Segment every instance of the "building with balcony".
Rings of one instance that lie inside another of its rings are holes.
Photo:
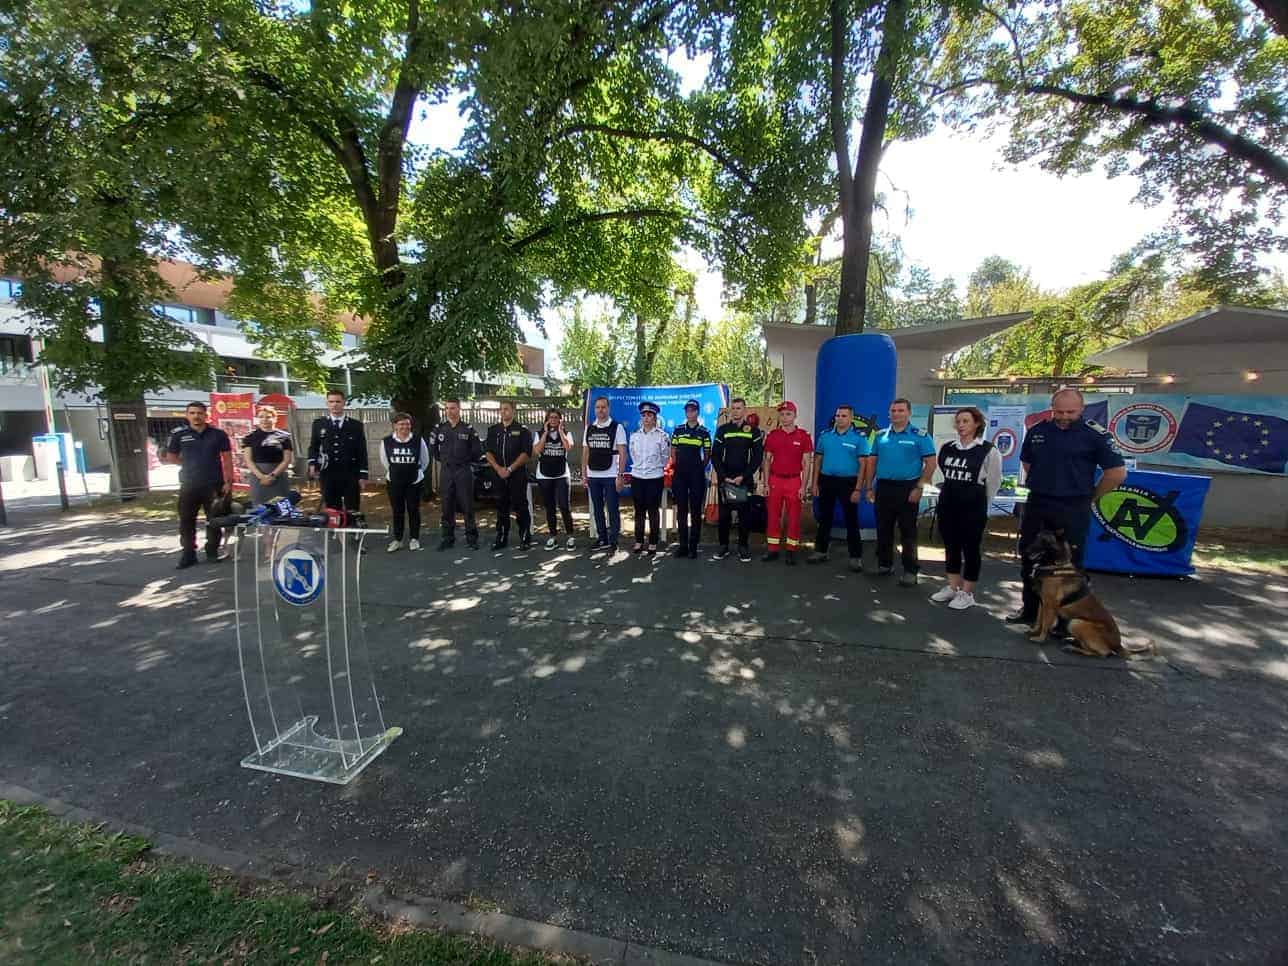
[[[196,339],[207,344],[218,358],[216,373],[208,385],[176,386],[146,396],[150,436],[159,442],[182,421],[184,405],[193,398],[205,399],[209,392],[250,392],[259,396],[274,393],[290,396],[300,409],[322,409],[325,396],[294,378],[286,363],[263,356],[223,310],[233,287],[231,278],[211,280],[200,277],[195,267],[185,262],[162,261],[157,268],[172,292],[172,299],[156,308],[182,325]],[[31,453],[31,437],[47,431],[40,369],[33,364],[37,353],[28,322],[16,303],[22,280],[0,274],[0,454]],[[91,467],[106,466],[110,460],[104,424],[107,409],[88,394],[55,394],[52,403],[57,431],[67,431],[85,444],[86,458]],[[506,392],[537,396],[545,393],[545,357],[540,346],[519,345],[522,370],[514,373],[466,373],[465,381],[473,396]],[[351,395],[363,385],[361,345],[366,323],[359,317],[347,313],[340,317],[344,330],[340,351],[324,350],[320,356],[329,373],[328,384]]]

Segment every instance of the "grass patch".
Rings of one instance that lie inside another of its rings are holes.
[[[1241,528],[1201,528],[1192,560],[1198,566],[1284,575],[1288,573],[1288,543],[1282,532]]]
[[[484,941],[385,924],[361,913],[354,902],[330,902],[338,908],[327,908],[316,898],[273,886],[249,886],[230,876],[195,865],[150,856],[148,841],[92,827],[65,825],[40,808],[0,801],[0,850],[5,874],[0,878],[0,963],[75,964],[87,962],[476,964],[480,966],[538,966],[563,961],[531,953],[517,953]]]

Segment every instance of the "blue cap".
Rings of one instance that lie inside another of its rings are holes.
[[[638,409],[641,414],[647,413],[651,413],[656,416],[660,413],[660,408],[653,402],[646,401],[639,404]]]
[[[685,404],[684,408],[687,410],[691,408],[694,409],[700,409],[700,403],[695,399],[689,399]]]

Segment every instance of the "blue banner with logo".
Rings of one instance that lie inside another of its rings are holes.
[[[985,437],[994,445],[1002,459],[1002,475],[1018,478],[1021,470],[1020,452],[1025,430],[1026,410],[1024,406],[1002,404],[989,406],[986,413],[987,424]]]
[[[1183,576],[1193,573],[1191,558],[1210,481],[1209,477],[1134,470],[1129,472],[1123,485],[1095,501],[1084,557],[1085,569],[1143,575]]]
[[[1123,456],[1141,463],[1218,471],[1284,475],[1288,470],[1288,397],[1246,395],[1086,394],[1085,418],[1108,429]],[[1050,416],[1048,396],[953,394],[953,403],[976,405],[987,411],[1001,404],[1026,406],[1025,429]]]
[[[609,400],[610,416],[624,426],[628,435],[641,427],[641,418],[638,408],[641,403],[647,401],[655,403],[660,409],[659,426],[669,434],[677,425],[685,422],[684,405],[690,399],[696,399],[700,405],[699,420],[714,436],[719,413],[728,405],[729,388],[721,383],[638,387],[593,387],[586,392],[586,424],[594,421],[594,401],[601,396]]]

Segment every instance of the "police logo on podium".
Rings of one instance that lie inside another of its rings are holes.
[[[288,603],[297,606],[305,606],[313,602],[322,591],[325,579],[325,564],[319,556],[297,545],[289,547],[278,553],[273,565],[273,584],[279,596]]]
[[[1100,539],[1105,540],[1117,537],[1135,549],[1153,553],[1170,553],[1185,545],[1189,534],[1185,519],[1175,506],[1179,492],[1158,493],[1137,485],[1125,484],[1106,494],[1093,503],[1093,515],[1106,532]]]

